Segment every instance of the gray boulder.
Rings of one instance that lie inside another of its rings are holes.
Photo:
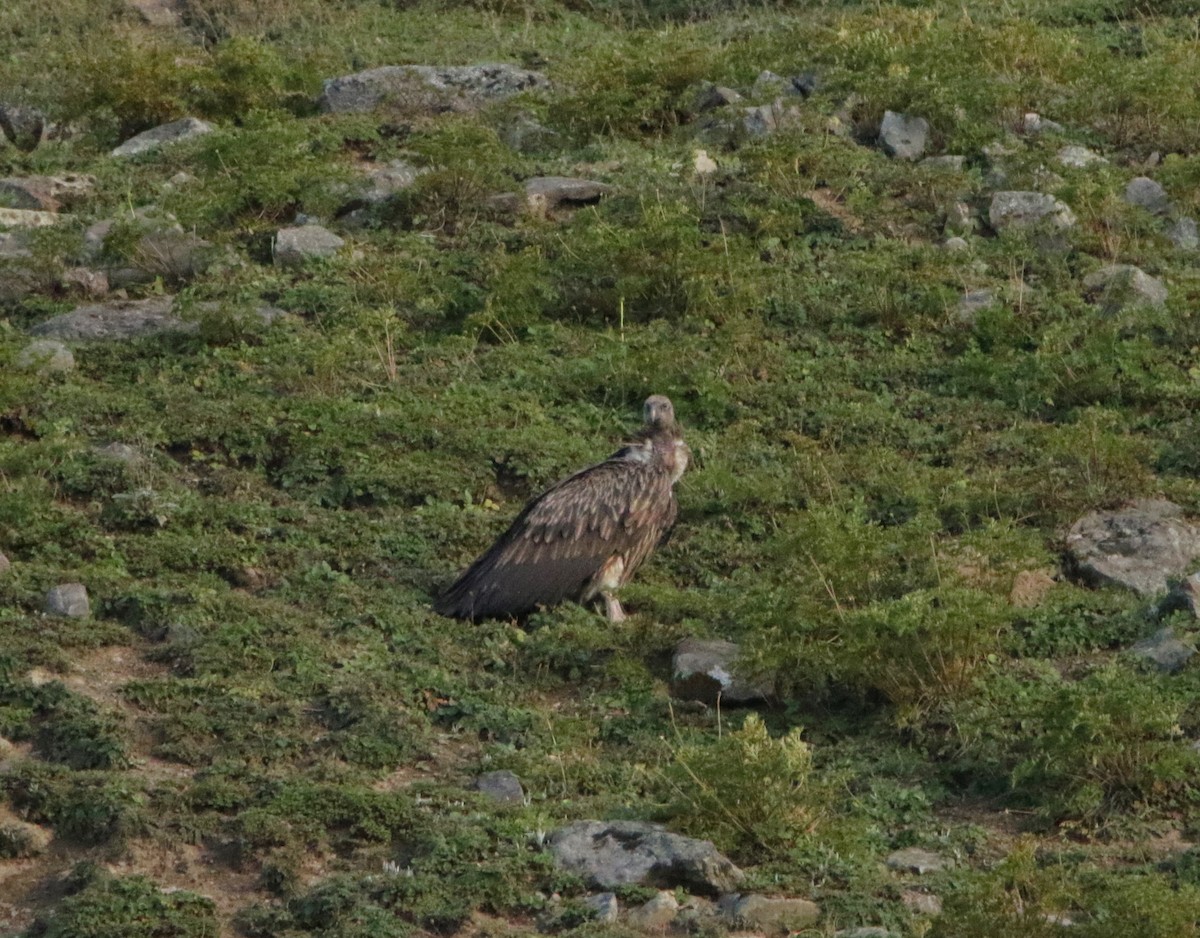
[[[548,176],[529,178],[525,184],[525,196],[527,207],[532,214],[543,215],[561,208],[574,208],[599,202],[602,197],[611,191],[611,187],[603,183],[582,178]]]
[[[1166,231],[1166,236],[1179,250],[1194,251],[1200,247],[1200,231],[1195,220],[1188,217],[1179,217],[1170,224]]]
[[[549,842],[552,855],[558,867],[580,875],[591,887],[606,888],[636,884],[668,889],[681,886],[692,891],[713,894],[730,892],[745,875],[709,842],[674,834],[659,825],[632,821],[605,822],[592,820],[577,822],[553,832]]]
[[[482,773],[472,783],[473,788],[497,804],[510,805],[520,805],[524,803],[525,793],[518,777],[510,771],[504,770]]]
[[[1130,650],[1133,655],[1155,666],[1160,672],[1175,673],[1183,668],[1196,651],[1193,646],[1185,643],[1177,638],[1173,629],[1168,627],[1161,629],[1154,634],[1135,643]]]
[[[970,251],[970,245],[968,241],[960,236],[953,236],[946,239],[942,246],[947,251],[954,253],[960,253]]]
[[[669,891],[661,891],[642,905],[629,911],[627,918],[629,926],[642,931],[661,933],[678,917],[680,906],[673,893]]]
[[[965,293],[960,300],[956,312],[956,320],[965,325],[973,325],[976,321],[980,312],[995,305],[998,301],[994,290],[986,289],[970,290]]]
[[[879,136],[882,147],[887,154],[897,159],[912,160],[920,159],[925,149],[929,131],[929,124],[924,118],[890,111],[886,111],[880,127]]]
[[[763,137],[796,125],[800,114],[799,109],[793,105],[784,104],[783,99],[778,99],[772,103],[743,109],[742,126],[746,134],[752,137]]]
[[[313,259],[331,257],[346,243],[343,239],[319,225],[312,224],[292,227],[282,229],[277,233],[274,245],[274,261],[277,267],[299,267]]]
[[[994,193],[989,210],[989,222],[996,231],[1033,227],[1041,223],[1047,223],[1056,228],[1063,229],[1073,226],[1077,220],[1070,208],[1052,195],[1030,191],[1003,191]]]
[[[743,96],[736,90],[709,82],[703,82],[696,92],[693,105],[694,110],[699,113],[704,113],[743,102]]]
[[[1098,304],[1104,313],[1111,315],[1126,309],[1141,306],[1163,307],[1168,297],[1168,291],[1162,281],[1146,273],[1136,266],[1124,264],[1106,266],[1087,275],[1083,281],[1084,290],[1090,299]]]
[[[60,284],[63,289],[70,293],[94,299],[103,297],[109,292],[110,286],[108,275],[104,270],[96,270],[83,266],[66,269],[60,278]]]
[[[769,682],[747,680],[737,673],[737,660],[741,650],[737,644],[728,641],[688,638],[681,641],[676,648],[672,662],[671,694],[677,698],[697,700],[712,706],[718,703],[739,704],[759,702],[772,696],[774,688]]]
[[[820,907],[808,899],[784,897],[768,897],[756,895],[739,896],[734,903],[726,903],[726,912],[730,925],[762,932],[791,933],[815,925],[820,917]]]
[[[1161,185],[1151,178],[1142,176],[1134,178],[1127,184],[1124,194],[1125,200],[1131,204],[1145,209],[1153,214],[1162,215],[1167,213],[1170,208],[1170,200],[1166,192]]]
[[[355,195],[355,201],[371,205],[377,205],[386,201],[401,192],[411,187],[421,175],[427,171],[403,160],[397,159],[381,166],[374,166],[363,170],[363,179]]]
[[[111,156],[119,158],[127,158],[156,150],[164,146],[200,136],[212,132],[215,128],[207,122],[193,117],[186,117],[145,131],[127,140],[111,152]]]
[[[895,851],[886,858],[886,864],[889,869],[916,873],[920,875],[944,870],[953,865],[951,861],[935,853],[919,848],[911,847]]]
[[[73,370],[76,364],[72,352],[60,341],[46,339],[32,342],[18,354],[15,363],[18,368],[29,370],[35,369],[42,374],[67,372]]]
[[[46,139],[48,126],[44,113],[34,107],[0,102],[0,130],[3,134],[3,139],[18,149],[28,152],[33,151]]]
[[[604,892],[586,897],[583,901],[583,905],[591,912],[594,921],[605,923],[615,922],[618,918],[620,909],[618,900],[613,892]]]
[[[1075,145],[1070,145],[1061,148],[1056,154],[1056,158],[1059,164],[1065,167],[1079,169],[1086,168],[1093,165],[1108,163],[1108,160],[1086,147]]]
[[[51,615],[75,618],[84,618],[90,614],[90,605],[86,588],[81,583],[64,583],[56,586],[49,590],[45,597],[44,610],[47,614]]]
[[[470,66],[427,66],[417,65],[385,66],[325,81],[317,104],[323,113],[343,113],[366,112],[385,104],[392,103],[422,111],[472,110],[489,101],[501,100],[526,91],[542,90],[549,87],[549,81],[543,74],[504,63],[490,63]]]
[[[1200,530],[1186,520],[1181,507],[1165,500],[1143,499],[1117,511],[1093,512],[1078,520],[1068,534],[1066,541],[1068,554],[1078,575],[1087,582],[1098,585],[1114,584],[1131,589],[1143,596],[1151,597],[1166,591],[1169,579],[1187,575],[1200,555]]]
[[[68,313],[53,317],[30,328],[30,334],[67,341],[90,341],[123,340],[172,332],[194,332],[198,327],[196,323],[186,322],[172,313],[173,297],[161,296],[133,301],[118,301],[80,306]]]

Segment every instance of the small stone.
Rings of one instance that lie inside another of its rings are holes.
[[[887,857],[886,864],[889,869],[916,873],[922,875],[932,872],[938,872],[949,868],[952,864],[946,859],[937,854],[920,848],[911,847],[893,852]]]
[[[298,267],[313,259],[331,257],[346,243],[343,239],[319,225],[311,224],[281,229],[276,236],[274,247],[274,263],[280,267]]]
[[[207,122],[193,117],[186,117],[145,131],[127,140],[111,152],[111,156],[119,158],[131,157],[156,150],[164,146],[211,133],[215,128]]]
[[[49,590],[45,598],[44,611],[50,615],[76,618],[84,618],[90,614],[90,605],[86,589],[82,583],[64,583],[56,586]]]
[[[52,833],[45,828],[14,818],[0,823],[0,858],[17,859],[34,857],[43,854],[49,847],[53,839]]]
[[[62,274],[60,282],[65,290],[91,298],[101,298],[109,292],[109,281],[107,273],[102,270],[95,270],[85,267],[75,267],[67,270]]]
[[[1143,176],[1134,178],[1127,184],[1124,194],[1125,200],[1131,204],[1143,208],[1153,214],[1161,215],[1166,213],[1170,208],[1170,200],[1166,192],[1161,185],[1151,178]]]
[[[783,129],[796,126],[800,114],[799,109],[794,106],[785,105],[782,99],[777,99],[774,103],[744,109],[742,122],[744,131],[751,137],[767,136]]]
[[[943,907],[943,902],[939,896],[914,890],[907,890],[901,895],[901,900],[908,909],[917,914],[929,916],[936,916],[941,914]]]
[[[958,236],[954,236],[946,239],[942,246],[947,252],[958,253],[970,251],[970,246],[966,239]]]
[[[520,805],[524,803],[525,793],[519,779],[513,772],[506,770],[498,770],[484,773],[477,777],[472,784],[473,788],[496,803],[506,805]]]
[[[1153,635],[1134,644],[1130,650],[1133,655],[1156,666],[1159,671],[1166,673],[1175,673],[1181,670],[1195,653],[1195,648],[1177,639],[1174,630],[1168,627],[1161,629]]]
[[[1200,234],[1196,220],[1188,217],[1179,217],[1166,229],[1166,236],[1178,250],[1193,251],[1200,247]]]
[[[796,931],[815,925],[820,916],[819,906],[810,900],[798,898],[777,898],[754,895],[747,895],[739,898],[732,907],[729,917],[732,925],[770,932],[781,933]]]
[[[715,160],[710,157],[704,149],[695,150],[693,162],[693,168],[696,175],[701,177],[713,175],[717,170],[718,166]]]
[[[29,370],[35,369],[42,374],[69,372],[75,368],[75,359],[70,349],[60,341],[47,339],[35,341],[26,346],[17,356],[15,363],[18,368]]]
[[[978,313],[997,304],[997,298],[994,291],[990,289],[968,290],[960,300],[956,312],[956,319],[963,324],[972,325],[977,321]]]
[[[924,118],[890,111],[886,111],[880,127],[879,135],[884,151],[895,159],[918,160],[924,152],[929,131],[929,124]]]
[[[791,76],[790,80],[793,91],[806,98],[820,90],[823,86],[823,81],[819,74],[810,71]]]
[[[669,891],[661,891],[640,907],[630,910],[627,916],[628,924],[633,928],[644,931],[662,931],[678,916],[679,905],[673,893]]]
[[[1070,168],[1080,169],[1099,164],[1107,164],[1108,160],[1086,147],[1074,145],[1062,147],[1056,154],[1056,158],[1060,165]]]
[[[941,155],[923,158],[920,162],[920,166],[937,171],[960,172],[964,169],[965,157],[961,155]]]
[[[381,166],[372,166],[363,170],[363,188],[356,193],[356,200],[372,205],[383,203],[398,193],[412,187],[420,176],[427,171],[404,160],[397,159]]]
[[[1059,229],[1074,226],[1076,219],[1070,208],[1052,195],[1029,191],[1002,191],[994,193],[989,211],[989,221],[993,229],[999,231],[1015,228],[1027,228],[1044,221]]]
[[[1100,306],[1105,314],[1112,315],[1128,308],[1144,305],[1162,308],[1168,297],[1168,291],[1163,282],[1130,264],[1107,265],[1084,277],[1083,284],[1085,293]]]
[[[758,75],[752,88],[751,94],[753,98],[761,99],[776,96],[790,89],[791,84],[789,80],[769,70],[763,70]]]
[[[620,909],[618,900],[613,892],[604,892],[586,897],[583,901],[583,905],[592,912],[592,920],[601,923],[610,923],[617,920]]]
[[[1010,604],[1017,608],[1033,608],[1039,605],[1045,597],[1056,586],[1056,581],[1049,573],[1039,570],[1019,572],[1016,576],[1009,597]]]
[[[678,698],[697,700],[712,706],[720,702],[731,704],[759,702],[773,695],[773,687],[769,681],[754,681],[746,679],[737,673],[737,660],[741,650],[738,645],[729,641],[686,638],[677,645],[672,662],[671,695]]]

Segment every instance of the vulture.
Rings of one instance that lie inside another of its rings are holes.
[[[621,621],[626,617],[614,592],[628,581],[662,539],[676,518],[677,506],[673,488],[688,466],[690,452],[677,425],[671,400],[660,394],[647,398],[643,409],[644,425],[625,446],[601,462],[580,471],[552,486],[525,506],[507,530],[436,601],[434,609],[443,616],[473,620],[494,617],[521,617],[539,608],[568,600],[587,603],[600,596],[610,621]]]

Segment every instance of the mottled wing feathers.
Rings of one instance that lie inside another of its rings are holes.
[[[669,478],[649,464],[640,446],[624,449],[605,461],[561,481],[528,505],[499,539],[441,597],[435,607],[443,615],[475,619],[498,615],[524,615],[540,605],[552,605],[567,599],[586,599],[598,570],[616,553],[625,560],[624,580],[628,578],[657,543],[676,512]]]

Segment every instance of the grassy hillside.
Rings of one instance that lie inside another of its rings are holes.
[[[1064,533],[1084,513],[1158,495],[1200,516],[1200,254],[1172,243],[1165,220],[1125,200],[1128,181],[1147,174],[1167,190],[1175,217],[1200,216],[1200,49],[1192,2],[1092,0],[737,4],[697,0],[429,4],[367,0],[183,0],[176,25],[151,26],[123,2],[9,0],[0,10],[0,100],[39,107],[58,128],[35,150],[0,146],[0,175],[92,173],[96,188],[62,223],[21,236],[30,256],[2,262],[38,280],[0,309],[0,551],[12,562],[0,581],[0,793],[0,923],[25,935],[225,935],[634,934],[623,924],[588,923],[579,878],[556,871],[542,847],[547,831],[579,818],[644,818],[713,841],[748,873],[746,892],[814,898],[823,913],[810,935],[879,924],[898,935],[1007,936],[1082,935],[1193,935],[1200,916],[1199,670],[1159,675],[1125,652],[1166,623],[1188,639],[1196,620],[1117,588],[1085,588],[1063,570]],[[632,617],[617,626],[578,606],[545,611],[526,624],[452,622],[433,615],[428,602],[541,488],[613,450],[653,392],[672,397],[698,463],[681,481],[678,528],[623,596]],[[214,246],[220,258],[202,274],[130,285],[132,298],[172,293],[196,332],[74,346],[75,370],[47,375],[15,365],[34,325],[81,303],[62,282],[94,221],[118,218],[109,261],[129,260],[138,235],[131,212],[151,205]],[[399,103],[368,114],[319,114],[321,80],[382,64],[508,62],[543,71],[553,88],[466,112],[433,114]],[[780,699],[754,716],[670,700],[670,652],[687,635],[739,641],[746,668],[775,677]],[[543,175],[588,177],[613,187],[599,203],[545,218],[505,211],[489,198]],[[361,168],[398,159],[424,170],[415,184],[353,224],[337,213]],[[1067,232],[989,226],[993,192],[1052,192],[1078,219]],[[1107,264],[1134,264],[1167,285],[1166,304],[1103,309],[1083,280]],[[333,257],[293,269],[272,265],[271,238],[300,215],[316,217],[349,242]],[[750,136],[740,110],[775,98],[754,84],[762,70],[821,79],[773,134]],[[874,139],[886,110],[927,118],[930,155],[964,155],[962,170],[889,158]],[[107,154],[130,135],[186,115],[213,121],[214,133],[128,161]],[[529,803],[501,809],[467,787],[492,768],[517,772]],[[42,614],[46,590],[69,580],[87,585],[93,613],[83,620]],[[954,863],[923,878],[884,867],[891,851],[927,847]],[[743,104],[707,112],[697,103],[704,81],[741,91]],[[1072,169],[1056,157],[1065,145],[1084,145],[1108,161]],[[508,131],[523,118],[551,132],[517,149]],[[942,898],[940,916],[913,909],[918,893]],[[253,313],[267,304],[292,314],[267,327]],[[994,301],[963,313],[962,296],[986,289]],[[17,818],[53,835],[40,850]],[[1062,126],[1033,133],[1029,111]],[[1016,581],[1041,584],[1014,604]],[[698,148],[718,164],[696,173]]]

